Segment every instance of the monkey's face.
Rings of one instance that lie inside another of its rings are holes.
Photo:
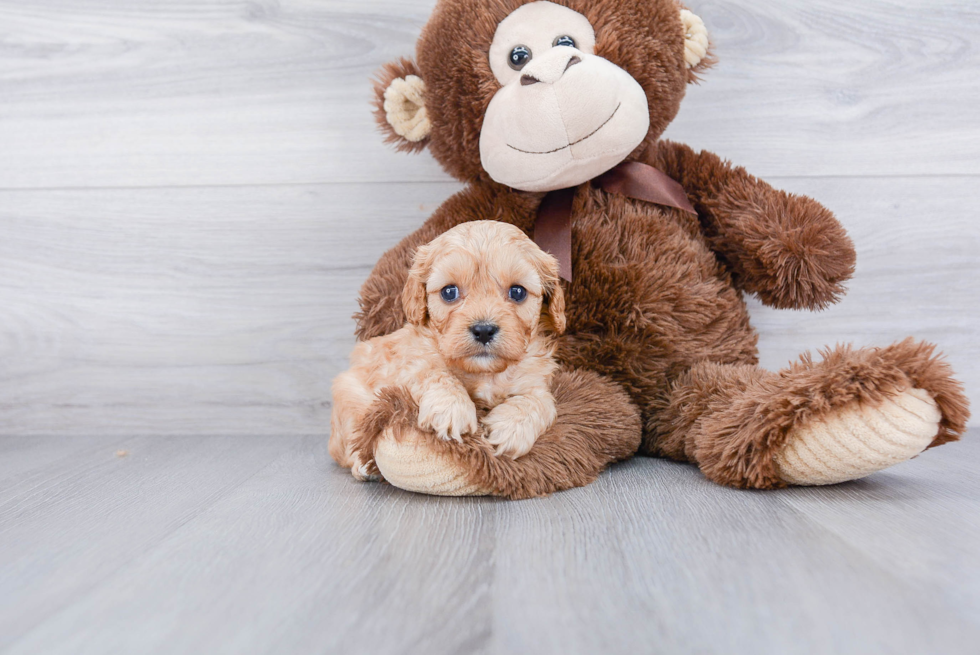
[[[578,185],[602,173],[624,160],[646,137],[650,124],[646,94],[638,82],[623,69],[595,54],[595,31],[587,18],[569,8],[544,1],[529,3],[512,12],[498,26],[489,51],[490,67],[501,86],[492,99],[486,112],[480,139],[480,153],[483,167],[495,181],[525,191],[542,191]]]
[[[678,111],[686,86],[712,63],[705,25],[677,0],[493,0],[439,0],[416,48],[417,63],[404,58],[381,69],[376,84],[376,117],[391,142],[410,152],[427,148],[451,175],[468,182],[496,181],[521,191],[548,191],[576,185],[602,174],[621,162],[639,159],[647,147],[653,146]]]

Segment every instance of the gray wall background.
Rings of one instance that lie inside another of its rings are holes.
[[[382,145],[368,108],[370,75],[384,62],[411,52],[432,0],[302,1],[0,0],[0,434],[317,434],[328,430],[330,378],[347,364],[358,287],[378,258],[458,188],[429,157],[397,154]],[[820,314],[769,310],[751,300],[764,365],[777,369],[802,351],[840,342],[883,345],[910,335],[940,343],[975,402],[980,396],[980,222],[976,211],[980,182],[980,4],[965,1],[829,0],[690,1],[711,32],[721,62],[689,96],[667,136],[727,157],[781,188],[814,196],[836,212],[857,243],[859,268],[844,302]]]

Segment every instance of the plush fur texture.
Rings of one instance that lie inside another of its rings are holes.
[[[611,463],[628,458],[635,452],[639,442],[640,420],[635,407],[617,385],[587,371],[560,371],[553,377],[552,392],[557,403],[558,415],[555,424],[539,438],[528,454],[516,460],[495,455],[493,448],[480,433],[464,436],[462,443],[432,440],[431,435],[417,430],[417,405],[404,390],[389,388],[382,391],[368,418],[369,428],[362,432],[355,447],[364,452],[379,453],[378,464],[385,473],[395,467],[380,454],[394,452],[403,460],[408,459],[403,453],[424,449],[426,457],[419,462],[430,468],[451,472],[439,480],[449,482],[452,488],[434,489],[418,476],[392,477],[393,484],[410,490],[448,495],[492,495],[521,500],[589,484]],[[466,482],[458,482],[454,478],[460,470],[466,473]],[[390,441],[387,448],[378,448],[379,441]],[[594,412],[597,407],[605,408],[604,412]]]
[[[645,89],[651,114],[648,136],[626,159],[656,166],[684,186],[698,216],[606,193],[587,183],[579,186],[572,212],[573,281],[565,284],[567,332],[558,340],[557,355],[577,393],[575,407],[559,405],[557,423],[523,459],[488,459],[489,448],[477,437],[460,444],[438,443],[416,433],[405,404],[389,399],[379,415],[389,435],[413,434],[412,442],[431,445],[433,458],[468,469],[475,489],[511,497],[535,495],[590,481],[605,464],[623,456],[627,443],[642,453],[695,462],[710,480],[740,488],[784,487],[775,459],[798,429],[849,404],[879,404],[914,387],[930,394],[941,412],[932,446],[956,439],[963,433],[970,412],[961,386],[931,345],[907,341],[880,349],[837,348],[824,352],[822,362],[804,355],[798,363],[776,374],[757,368],[756,336],[742,294],[751,292],[771,307],[816,310],[838,301],[855,266],[854,246],[831,212],[812,199],[779,191],[709,152],[699,152],[658,138],[677,112],[687,84],[714,61],[710,54],[694,69],[686,68],[680,6],[671,0],[564,0],[557,2],[585,15],[595,28],[597,53],[630,73]],[[400,328],[405,318],[400,296],[416,248],[463,221],[492,220],[510,223],[530,235],[543,194],[515,191],[492,181],[480,167],[479,138],[483,115],[498,86],[486,56],[497,24],[522,0],[440,0],[418,44],[416,73],[427,82],[426,107],[433,126],[427,146],[446,171],[469,185],[444,203],[424,225],[383,256],[362,288],[356,335],[365,340]],[[628,402],[610,400],[616,389]]]
[[[644,444],[648,453],[698,463],[706,476],[719,483],[744,488],[769,488],[785,486],[778,473],[774,459],[794,429],[856,401],[875,407],[889,398],[914,387],[928,391],[943,414],[931,443],[932,447],[955,439],[962,433],[969,414],[961,386],[952,379],[950,367],[934,354],[934,346],[909,339],[885,348],[854,349],[843,345],[824,351],[818,363],[807,353],[789,368],[774,374],[752,366],[732,366],[702,361],[674,382],[669,396]]]

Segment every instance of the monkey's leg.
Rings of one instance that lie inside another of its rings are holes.
[[[962,389],[946,363],[933,355],[934,346],[908,340],[883,348],[853,349],[841,346],[825,352],[823,360],[816,363],[807,355],[787,369],[773,373],[755,367],[699,363],[677,380],[668,399],[652,413],[642,451],[697,463],[706,477],[718,483],[741,488],[773,488],[788,485],[823,485],[857,479],[914,457],[926,448],[955,440],[964,432],[969,413]]]
[[[440,440],[432,433],[419,430],[416,418],[417,408],[408,394],[385,390],[370,422],[382,434],[373,445],[374,458],[384,479],[395,486],[412,491],[437,495],[493,495],[517,499],[540,496],[591,483],[610,463],[632,456],[639,445],[641,434],[639,412],[619,385],[594,373],[583,371],[559,371],[553,378],[552,389],[557,409],[557,418],[554,424],[538,438],[528,453],[516,459],[495,456],[493,445],[480,434],[463,436],[462,443]]]

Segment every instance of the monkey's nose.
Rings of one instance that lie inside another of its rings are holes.
[[[520,80],[522,85],[526,86],[541,82],[541,81],[529,74],[522,75]],[[568,61],[563,72],[566,71],[573,66],[582,62],[581,58],[577,56],[573,56]]]
[[[471,326],[470,330],[475,340],[484,345],[489,344],[499,330],[498,326],[494,324],[486,322],[481,322]]]
[[[577,64],[583,63],[583,59],[574,49],[566,47],[554,48],[540,57],[536,57],[526,65],[520,78],[521,86],[527,86],[539,83],[552,84],[557,82],[569,68]]]

